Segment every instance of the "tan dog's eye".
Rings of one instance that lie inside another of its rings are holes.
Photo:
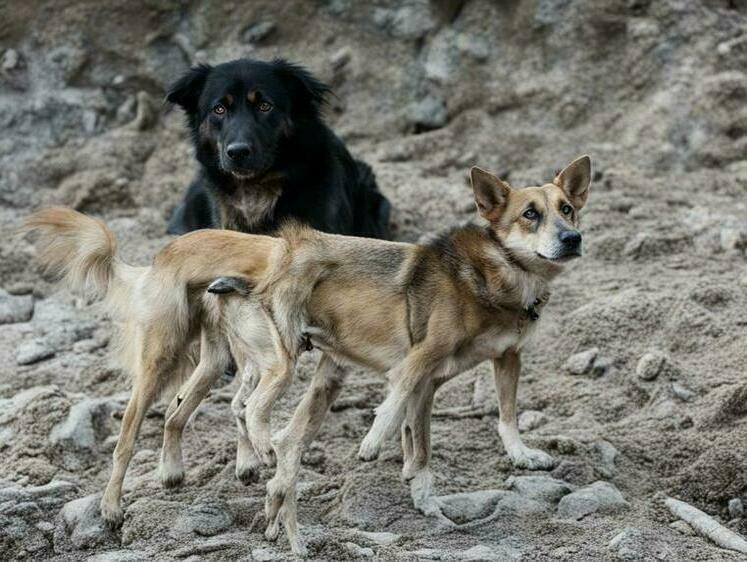
[[[573,210],[573,209],[570,205],[566,204],[565,204],[561,207],[561,211],[564,215],[568,216],[572,214]]]
[[[528,208],[523,214],[524,217],[530,220],[537,220],[539,217],[539,213],[535,210],[532,208]]]
[[[219,115],[223,115],[226,111],[226,109],[224,105],[220,103],[218,103],[212,109],[215,114]]]
[[[267,112],[271,110],[273,106],[272,105],[271,103],[264,101],[258,105],[258,109],[263,112]]]

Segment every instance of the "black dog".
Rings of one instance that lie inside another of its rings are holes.
[[[389,239],[389,201],[379,192],[372,169],[365,163],[354,160],[342,142],[321,120],[320,110],[329,89],[302,67],[280,59],[269,62],[241,59],[215,66],[201,65],[194,68],[174,84],[167,96],[168,101],[179,105],[185,110],[200,168],[180,205],[174,212],[169,223],[169,233],[178,234],[201,228],[220,227],[254,233],[271,233],[286,219],[293,218],[327,232]]]

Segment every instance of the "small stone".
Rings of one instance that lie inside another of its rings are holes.
[[[29,321],[32,317],[34,309],[34,301],[32,295],[20,295],[22,296],[11,295],[0,288],[0,324],[16,323]]]
[[[457,40],[457,44],[459,51],[471,57],[479,62],[483,62],[487,60],[489,55],[489,46],[486,40],[480,37],[464,34],[460,34]]]
[[[87,110],[83,112],[82,121],[82,126],[84,131],[88,134],[94,134],[98,120],[98,116],[96,112],[92,110]]]
[[[357,558],[372,558],[374,555],[374,550],[368,547],[362,547],[352,542],[345,542],[344,545],[349,554]]]
[[[457,554],[457,560],[480,562],[488,561],[505,562],[503,561],[518,560],[520,557],[520,552],[514,548],[507,545],[490,546],[486,545],[476,545]],[[448,556],[443,559],[450,559]]]
[[[154,126],[158,119],[158,113],[156,109],[156,103],[148,93],[144,91],[140,91],[137,95],[136,114],[131,126],[140,131],[148,130]]]
[[[739,498],[732,498],[728,503],[728,510],[731,518],[735,519],[739,519],[743,517],[744,513],[744,508],[742,500]]]
[[[547,416],[540,411],[528,410],[522,412],[518,417],[518,427],[520,432],[527,432],[537,428],[547,423]]]
[[[95,494],[68,502],[63,507],[60,514],[65,529],[57,529],[55,533],[55,546],[61,539],[59,532],[69,535],[70,542],[78,549],[89,548],[103,544],[113,537],[113,533],[109,531],[100,515],[99,506],[101,495]]]
[[[395,543],[402,537],[398,534],[387,532],[370,532],[358,530],[354,532],[358,536],[382,546],[387,546]]]
[[[676,531],[684,535],[689,536],[695,536],[696,532],[692,528],[692,527],[682,520],[678,520],[673,522],[668,526]]]
[[[448,518],[458,524],[460,524],[487,517],[494,512],[500,499],[504,497],[508,492],[501,490],[481,490],[479,491],[458,493],[439,497],[442,507],[443,514]]]
[[[739,228],[729,226],[721,229],[719,236],[719,240],[722,250],[728,253],[737,253],[744,252],[747,248],[747,231]]]
[[[335,70],[340,70],[349,63],[352,57],[352,50],[348,47],[344,47],[333,53],[329,60],[331,67]]]
[[[656,350],[645,353],[641,358],[640,358],[636,367],[636,374],[640,380],[649,381],[656,379],[663,369],[667,361],[667,357],[663,352]]]
[[[56,444],[61,443],[68,447],[80,450],[90,450],[94,448],[96,443],[96,437],[94,427],[94,417],[100,413],[103,402],[99,400],[85,399],[71,407],[66,420],[52,428],[49,439],[51,443]]]
[[[278,560],[282,558],[279,554],[268,548],[259,547],[251,550],[252,561],[257,562],[272,562]]]
[[[210,536],[215,535],[227,529],[231,526],[233,518],[229,511],[219,502],[204,503],[191,506],[176,522],[175,527],[180,530],[189,532],[193,532],[201,536]]]
[[[542,475],[521,475],[519,476],[511,476],[506,481],[506,487],[517,492],[518,494],[536,500],[549,503],[553,503],[558,501],[564,496],[572,492],[571,486],[566,482]]]
[[[557,513],[561,517],[579,520],[593,513],[614,513],[630,507],[622,495],[613,485],[607,482],[599,481],[565,496],[560,500]]]
[[[14,49],[10,48],[4,52],[0,66],[4,71],[14,70],[18,66],[20,62],[20,56],[18,52]]]
[[[609,372],[613,365],[613,359],[606,357],[598,357],[594,362],[591,371],[591,375],[595,377],[601,377]]]
[[[417,39],[422,37],[437,27],[438,23],[431,12],[427,2],[421,2],[414,4],[402,6],[396,9],[391,9],[377,8],[374,12],[374,23],[378,26],[386,30],[393,36],[409,39]]]
[[[413,103],[408,106],[406,118],[408,122],[415,130],[415,132],[420,132],[438,129],[446,125],[448,118],[448,114],[445,102],[441,99],[431,95],[429,95],[419,101]]]
[[[693,400],[697,395],[695,392],[681,384],[676,382],[672,384],[672,390],[675,396],[681,400],[685,402],[689,402]]]
[[[43,340],[35,339],[22,343],[19,347],[16,356],[16,363],[21,366],[33,364],[52,357],[55,355],[55,351],[49,347],[47,345]]]
[[[564,365],[564,370],[573,375],[583,375],[590,372],[599,353],[599,348],[592,348],[588,350],[574,354],[568,358]]]
[[[245,29],[241,35],[241,41],[245,43],[254,44],[258,44],[263,42],[271,36],[276,30],[276,24],[271,21],[265,21],[252,24]]]

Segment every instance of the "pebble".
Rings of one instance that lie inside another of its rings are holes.
[[[33,364],[52,357],[55,355],[55,351],[48,346],[42,339],[35,339],[24,342],[19,346],[16,356],[16,363],[21,366]]]
[[[331,67],[335,70],[340,70],[349,63],[352,57],[352,50],[348,47],[343,47],[332,54],[329,60]]]
[[[34,309],[34,301],[32,295],[22,295],[18,296],[10,294],[4,290],[0,289],[0,324],[4,324],[24,322],[31,320]]]
[[[484,518],[490,516],[495,510],[497,504],[507,493],[505,490],[481,490],[473,492],[463,492],[439,497],[442,504],[442,512],[448,518],[458,524]]]
[[[553,503],[558,501],[566,495],[572,492],[572,488],[567,482],[543,475],[521,475],[509,477],[506,481],[506,487],[514,491],[523,496],[536,500],[548,503]]]
[[[215,535],[227,529],[231,526],[233,519],[231,514],[221,503],[215,502],[213,503],[204,503],[191,506],[184,514],[180,516],[175,525],[176,528],[183,531],[192,532],[202,536],[210,536]]]
[[[273,34],[276,30],[276,24],[271,21],[261,21],[253,24],[246,28],[241,35],[241,41],[245,43],[254,44],[258,44],[263,42]]]
[[[103,404],[102,400],[85,399],[71,407],[66,419],[54,427],[50,433],[49,439],[52,444],[60,444],[80,450],[92,450],[96,444],[96,439],[94,427],[94,417],[98,412]]]
[[[436,28],[437,22],[431,13],[427,2],[423,2],[412,5],[405,5],[395,9],[391,9],[377,8],[374,12],[373,18],[376,25],[386,30],[393,36],[409,39],[417,39],[422,37]]]
[[[689,402],[693,400],[697,395],[694,391],[690,389],[679,383],[672,383],[672,390],[675,396],[681,400],[685,402]]]
[[[425,131],[438,129],[446,125],[448,118],[448,114],[445,102],[441,99],[432,95],[428,95],[422,99],[409,105],[407,111],[406,119],[417,131]]]
[[[401,539],[401,535],[389,532],[371,532],[356,530],[355,534],[360,537],[382,546],[387,546],[395,543]]]
[[[667,357],[663,352],[656,350],[645,353],[639,360],[636,367],[636,374],[639,379],[646,381],[651,381],[657,378],[664,368],[667,361]]]
[[[732,498],[728,503],[728,510],[731,518],[736,519],[742,518],[744,514],[744,508],[742,500],[739,498]]]
[[[593,513],[614,513],[626,509],[629,505],[615,486],[607,482],[599,481],[565,496],[560,500],[557,512],[560,517],[579,520]]]
[[[373,558],[374,552],[372,548],[368,547],[362,547],[356,543],[350,542],[346,542],[344,545],[349,554],[357,558]]]
[[[0,64],[3,70],[7,71],[15,69],[18,65],[20,61],[20,56],[18,52],[14,49],[10,48],[5,51],[2,58],[2,62]]]
[[[282,557],[269,548],[265,548],[259,547],[251,550],[252,561],[257,562],[271,562],[276,560],[280,560]]]
[[[564,369],[569,373],[573,375],[583,375],[590,372],[599,353],[599,349],[595,347],[588,350],[571,355],[564,364]]]
[[[521,412],[518,418],[518,427],[520,432],[527,432],[537,428],[545,424],[548,420],[546,415],[540,411],[529,410]]]

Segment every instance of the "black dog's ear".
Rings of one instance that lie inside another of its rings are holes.
[[[303,66],[279,58],[273,60],[272,64],[275,70],[288,85],[292,91],[294,109],[301,113],[311,116],[317,116],[331,90],[328,86],[316,78]]]
[[[196,113],[199,99],[204,87],[207,77],[212,69],[211,65],[202,64],[192,68],[172,85],[167,93],[166,100],[171,103],[179,105],[188,113]]]

